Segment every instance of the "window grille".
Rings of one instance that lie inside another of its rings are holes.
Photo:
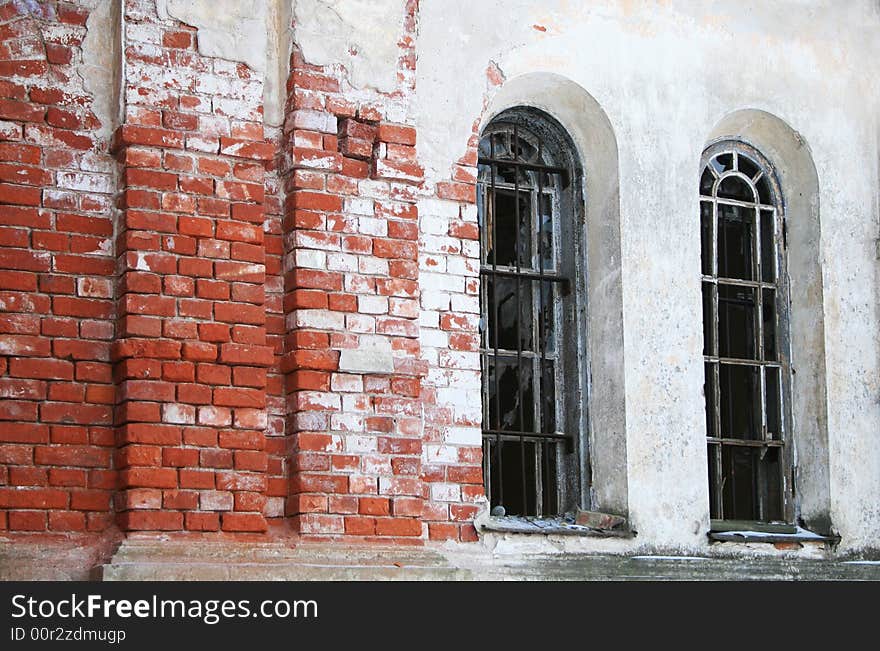
[[[570,355],[579,356],[572,344],[574,245],[569,238],[575,209],[573,172],[557,141],[552,138],[547,124],[533,114],[518,113],[497,118],[486,130],[480,142],[478,200],[481,240],[481,347],[483,390],[483,468],[486,491],[492,507],[503,506],[506,515],[555,516],[575,505],[580,475],[574,452],[580,442],[572,412],[581,408],[577,380],[567,377],[571,368]]]
[[[790,488],[791,446],[786,432],[789,425],[788,298],[785,261],[786,232],[780,192],[770,164],[758,151],[740,142],[720,142],[704,152],[700,188],[700,195],[706,416],[711,517],[716,520],[779,521],[790,520]]]

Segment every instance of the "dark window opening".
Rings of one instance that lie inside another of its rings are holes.
[[[579,463],[581,392],[578,376],[583,368],[573,326],[577,304],[574,278],[577,271],[576,250],[577,209],[572,152],[550,118],[536,111],[515,109],[502,114],[488,126],[480,142],[478,196],[481,245],[481,351],[483,386],[483,465],[485,489],[494,513],[510,515],[546,517],[560,515],[580,504],[582,474]]]
[[[702,251],[702,303],[703,307],[706,417],[709,470],[710,515],[712,519],[770,522],[791,521],[790,485],[791,447],[786,434],[789,366],[785,355],[788,325],[782,209],[779,190],[769,164],[759,152],[739,142],[726,142],[715,145],[706,151],[700,181],[700,220]]]

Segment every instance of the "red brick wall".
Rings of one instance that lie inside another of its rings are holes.
[[[0,528],[11,530],[101,530],[114,521],[123,530],[262,532],[274,521],[304,536],[351,536],[366,540],[474,539],[471,521],[481,494],[478,394],[469,395],[455,386],[479,386],[474,192],[475,138],[445,184],[426,183],[418,159],[417,136],[407,109],[414,90],[418,1],[410,0],[399,43],[398,86],[392,93],[353,91],[342,66],[311,66],[293,45],[283,127],[264,124],[262,76],[244,64],[200,54],[197,28],[159,18],[152,0],[124,2],[122,117],[112,142],[103,137],[78,71],[88,12],[72,3],[0,3],[0,396]],[[450,274],[449,286],[438,289],[437,264]]]
[[[0,3],[0,528],[15,531],[100,531],[110,523],[110,502],[116,480],[111,461],[114,443],[112,423],[115,394],[109,355],[114,329],[113,199],[115,168],[106,140],[98,137],[99,124],[77,71],[88,12],[74,3],[39,3],[33,13],[23,12],[24,3]]]
[[[120,527],[131,530],[263,531],[267,527],[263,513],[267,486],[266,413],[267,368],[275,361],[266,338],[264,204],[265,166],[275,149],[264,137],[262,118],[262,84],[245,65],[199,55],[194,30],[160,23],[141,3],[128,3],[126,13],[124,124],[116,134],[116,152],[122,166],[119,203],[122,213],[117,239],[117,340],[114,346],[115,378],[118,384],[116,460],[120,489],[115,503]]]

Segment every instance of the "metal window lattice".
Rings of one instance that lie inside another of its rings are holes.
[[[517,123],[496,122],[490,125],[480,143],[478,197],[481,243],[481,336],[483,431],[483,469],[487,495],[493,507],[503,506],[507,515],[555,516],[560,511],[562,458],[571,447],[570,434],[564,432],[561,410],[564,388],[561,359],[565,334],[560,302],[569,291],[570,279],[560,271],[560,191],[568,178],[566,170],[555,161],[537,133]]]
[[[785,227],[779,190],[769,163],[760,153],[743,143],[727,142],[716,145],[705,152],[700,184],[705,384],[711,518],[722,520],[780,521],[790,518],[789,484],[790,448],[786,440],[789,369],[787,350],[788,301],[785,262]]]

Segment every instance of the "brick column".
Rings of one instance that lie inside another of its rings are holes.
[[[423,372],[418,339],[418,266],[416,189],[423,177],[415,156],[415,131],[410,125],[389,123],[384,117],[394,101],[380,97],[369,103],[348,101],[334,72],[306,64],[295,52],[293,59],[284,142],[285,235],[285,308],[287,319],[287,404],[291,449],[290,493],[287,510],[300,532],[307,535],[347,535],[385,539],[420,539],[423,535],[424,487],[421,476],[422,430],[420,379]]]
[[[117,155],[123,167],[120,201],[122,216],[117,235],[118,273],[118,340],[114,346],[115,373],[118,388],[116,461],[120,479],[116,505],[120,527],[129,530],[265,531],[266,451],[266,368],[273,363],[273,352],[266,342],[264,215],[264,163],[273,156],[274,147],[264,139],[261,112],[262,84],[245,65],[197,54],[194,30],[174,21],[159,21],[152,12],[132,8],[126,15],[125,119],[116,136]],[[164,67],[173,63],[172,75]]]

